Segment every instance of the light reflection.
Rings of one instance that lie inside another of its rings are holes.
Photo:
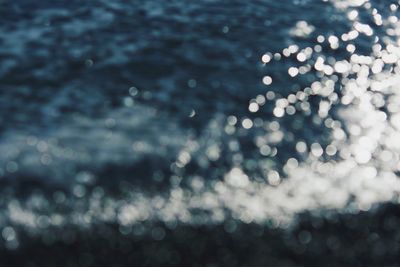
[[[274,61],[282,61],[294,58],[295,62],[286,71],[295,81],[306,73],[315,72],[319,78],[297,92],[282,96],[269,89],[248,102],[247,110],[251,113],[261,114],[266,109],[272,107],[271,118],[257,118],[232,115],[225,118],[224,125],[210,126],[209,135],[224,132],[232,137],[227,146],[232,154],[234,166],[221,175],[221,179],[210,186],[207,182],[207,177],[192,177],[188,189],[180,188],[181,181],[190,178],[176,173],[170,179],[172,188],[166,196],[137,195],[121,200],[110,198],[100,188],[91,192],[85,187],[95,179],[90,173],[84,172],[75,178],[80,183],[72,188],[72,194],[78,199],[88,199],[86,203],[69,201],[62,191],[54,193],[52,199],[59,205],[70,205],[69,210],[76,210],[78,214],[61,214],[57,212],[42,215],[51,201],[42,198],[30,199],[34,209],[15,200],[9,203],[4,213],[12,224],[34,229],[55,226],[59,227],[67,223],[86,225],[94,221],[117,222],[124,226],[131,226],[147,220],[161,220],[172,224],[176,222],[222,222],[227,215],[225,210],[232,212],[242,222],[262,222],[272,217],[277,224],[290,220],[295,213],[316,208],[343,208],[351,204],[361,210],[368,210],[374,202],[396,200],[396,195],[400,190],[400,185],[396,172],[400,171],[400,109],[398,104],[400,100],[399,81],[400,36],[398,18],[393,15],[385,18],[374,8],[371,15],[376,26],[382,27],[394,40],[387,38],[376,38],[370,55],[362,55],[355,44],[361,36],[374,37],[375,32],[371,26],[362,22],[357,7],[371,8],[371,4],[363,0],[333,1],[338,8],[345,9],[353,29],[340,35],[318,35],[314,46],[303,48],[293,44],[279,52],[262,54],[261,59],[267,69]],[[327,145],[316,141],[308,145],[304,140],[294,139],[293,148],[302,158],[290,157],[283,167],[284,174],[267,159],[279,155],[279,146],[290,134],[281,126],[280,121],[298,113],[311,114],[311,98],[318,96],[318,110],[314,121],[329,129],[332,136]],[[180,144],[174,166],[183,169],[194,161],[206,164],[218,161],[224,152],[219,143],[212,140],[205,145],[183,140],[173,141]],[[32,147],[39,155],[40,164],[49,166],[66,159],[85,160],[85,153],[76,148],[66,148],[34,136],[27,136],[22,142],[14,141]],[[128,139],[117,132],[118,128],[144,123],[126,119],[123,111],[95,122],[98,132],[93,135],[98,142],[109,146],[112,152]],[[255,165],[241,154],[240,142],[236,138],[236,129],[250,131],[264,129],[255,139],[258,153],[264,157],[254,164],[261,165],[267,184],[261,184],[248,174],[244,162]],[[29,151],[24,163],[9,159],[3,167],[6,172],[15,173],[34,163],[36,153]],[[131,153],[144,154],[161,149],[165,143],[156,144],[136,139],[131,145]],[[316,28],[304,21],[298,21],[291,33],[295,36],[305,38],[311,35]],[[2,239],[11,247],[16,247],[18,234],[12,226],[4,226],[1,231]],[[141,91],[132,86],[123,102],[125,108],[135,108],[134,99]],[[322,48],[326,44],[333,51],[343,48],[350,54],[344,59],[330,57]],[[155,241],[165,238],[165,230],[156,226],[150,232]],[[210,217],[194,220],[194,209],[202,209],[212,212]],[[139,227],[121,228],[121,232],[141,234],[144,230]],[[307,232],[299,234],[300,242],[307,243],[312,238]],[[236,224],[231,221],[225,223],[226,231],[235,231]],[[270,86],[274,80],[268,75],[261,80],[266,86]],[[198,85],[196,79],[188,79],[187,86],[193,89]],[[339,114],[340,122],[330,116],[334,107]],[[102,127],[116,131],[115,135],[108,136]],[[99,162],[112,155],[98,155]],[[389,8],[395,12],[398,6],[392,3]],[[65,138],[65,132],[61,129],[58,136]],[[229,33],[229,27],[224,26],[223,33]],[[125,157],[133,161],[135,157],[130,154]],[[79,125],[84,129],[86,121]],[[200,160],[198,154],[206,156]],[[192,110],[190,118],[196,113]],[[124,126],[119,124],[128,120]]]

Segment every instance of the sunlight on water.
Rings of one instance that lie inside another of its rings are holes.
[[[197,224],[223,223],[230,218],[246,223],[269,224],[273,227],[286,227],[292,223],[295,215],[303,211],[320,212],[329,208],[351,213],[370,209],[374,203],[389,201],[398,202],[400,158],[400,24],[397,15],[398,4],[388,4],[389,15],[383,14],[367,0],[331,1],[336,9],[345,14],[351,30],[337,34],[318,35],[308,47],[302,42],[291,44],[280,51],[267,51],[258,57],[266,72],[262,80],[266,93],[254,96],[247,105],[249,115],[216,116],[206,127],[206,133],[197,138],[152,109],[134,104],[140,89],[133,87],[128,88],[123,108],[91,121],[77,115],[69,125],[55,129],[47,136],[32,136],[16,135],[8,136],[0,145],[1,151],[9,151],[0,155],[4,168],[0,169],[0,173],[28,173],[33,176],[49,176],[63,187],[67,177],[81,166],[94,162],[93,168],[112,163],[116,164],[138,162],[147,155],[163,160],[170,158],[175,161],[170,167],[172,175],[166,178],[161,173],[153,173],[152,181],[167,181],[169,188],[158,195],[134,189],[119,197],[109,195],[95,183],[96,179],[90,170],[78,172],[71,190],[73,198],[69,199],[61,189],[50,196],[34,193],[25,200],[18,200],[11,194],[0,216],[1,235],[7,247],[18,248],[18,236],[15,227],[21,227],[37,234],[47,227],[62,227],[69,224],[85,227],[97,222],[117,222],[124,233],[142,231],[135,226],[144,222],[161,221],[173,229],[178,223]],[[293,134],[282,124],[283,120],[293,121],[293,126],[300,117],[311,117],[313,122],[329,130],[328,141],[315,140],[310,143]],[[218,174],[220,179],[210,179],[204,174],[185,174],[184,170],[193,163],[207,170],[213,168],[213,164],[225,156],[227,150],[231,158],[228,170]],[[269,69],[284,62],[290,62],[284,71],[291,83],[300,85],[297,92],[285,95],[277,93],[275,77]],[[299,40],[309,39],[318,27],[306,21],[297,21],[289,33]],[[254,140],[258,156],[254,159],[241,153],[243,136]],[[280,165],[272,160],[280,151],[282,144],[291,148],[295,152]],[[364,37],[374,41],[370,53],[364,54],[358,49],[359,40]],[[272,106],[273,118],[258,116],[264,109]],[[315,77],[306,85],[298,81],[308,75]],[[367,13],[374,25],[369,25],[359,13]],[[196,79],[188,79],[188,88],[197,88]],[[347,51],[345,57],[334,57],[337,50]],[[187,117],[196,117],[195,109],[191,109]],[[153,235],[162,240],[162,229]],[[226,231],[234,231],[234,226],[227,224]],[[248,172],[254,164],[259,171]],[[229,34],[229,28],[224,28],[223,32]],[[12,160],[16,155],[20,156],[18,161]],[[151,122],[158,127],[147,127]],[[226,145],[220,140],[226,137]],[[76,130],[70,132],[71,124]],[[313,114],[313,106],[318,107]]]

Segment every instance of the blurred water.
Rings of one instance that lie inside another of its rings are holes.
[[[44,229],[57,229],[69,225],[85,227],[100,223],[116,223],[128,227],[143,222],[160,221],[170,225],[181,223],[192,225],[217,224],[230,220],[285,228],[297,213],[307,211],[323,214],[328,209],[336,209],[340,214],[369,210],[374,203],[390,201],[397,203],[400,184],[398,179],[400,139],[399,77],[398,5],[396,1],[275,1],[271,0],[253,1],[162,1],[145,1],[71,1],[67,2],[39,1],[0,2],[0,182],[2,186],[0,221],[4,243],[9,248],[19,247],[17,230],[42,234]]]

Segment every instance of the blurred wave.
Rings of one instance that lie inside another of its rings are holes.
[[[19,248],[18,233],[26,231],[40,235],[69,225],[88,227],[102,223],[115,223],[126,229],[144,222],[162,222],[172,227],[177,224],[200,225],[226,224],[225,231],[235,231],[235,221],[285,228],[291,224],[295,215],[305,211],[322,215],[333,209],[340,213],[352,213],[369,210],[375,203],[390,202],[398,203],[399,183],[400,116],[398,87],[399,57],[398,4],[394,1],[289,1],[285,4],[269,0],[249,2],[237,1],[164,1],[109,1],[54,3],[50,1],[0,2],[0,87],[0,182],[2,186],[0,222],[4,244],[9,249]]]

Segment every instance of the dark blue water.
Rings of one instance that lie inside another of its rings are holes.
[[[207,132],[211,121],[232,115],[239,118],[256,117],[248,111],[249,100],[270,90],[283,97],[298,91],[300,84],[289,80],[285,70],[291,61],[266,68],[259,59],[266,52],[278,52],[288,45],[297,44],[303,47],[312,42],[319,33],[333,34],[337,31],[345,31],[350,26],[341,13],[333,8],[331,4],[318,1],[302,1],[283,5],[267,1],[249,4],[238,1],[229,3],[229,8],[219,1],[201,1],[195,4],[178,1],[161,4],[156,1],[110,4],[106,2],[56,4],[25,1],[18,3],[2,3],[2,69],[1,126],[3,139],[32,137],[45,142],[51,139],[65,147],[81,151],[88,155],[87,160],[53,159],[64,164],[71,161],[72,168],[97,170],[98,154],[106,154],[100,167],[117,164],[132,167],[129,157],[143,159],[131,150],[131,143],[137,141],[150,143],[150,153],[159,154],[157,147],[164,146],[165,150],[160,156],[171,165],[180,146],[172,139],[180,139],[182,146],[186,139],[216,139]],[[316,141],[326,142],[328,133],[320,126],[305,129],[291,124],[312,124],[312,118],[301,115],[282,124],[284,128],[309,142]],[[298,38],[289,33],[299,20],[306,20],[312,25],[324,24],[319,30],[304,38]],[[253,132],[243,132],[239,136],[245,158],[257,159],[259,152],[253,153]],[[291,140],[285,140],[274,164],[294,156],[293,146],[285,144]],[[63,175],[63,169],[51,166],[34,168],[39,172],[47,168],[52,169],[62,182],[71,183],[71,174]],[[267,122],[273,120],[273,104],[264,106],[256,115]],[[220,157],[213,169],[229,168],[232,160],[227,155]],[[262,77],[268,73],[272,76],[276,84],[269,90],[262,82]],[[19,163],[20,176],[38,176],[29,166],[25,173],[24,162]],[[226,155],[230,153],[223,143],[228,139],[221,136],[221,140],[213,140]],[[114,132],[115,140],[105,143],[107,132]],[[159,135],[170,127],[162,144]],[[191,172],[197,172],[202,166],[193,166]],[[304,82],[316,79],[309,74]],[[207,176],[214,176],[207,167]],[[112,121],[107,128],[107,120]],[[33,180],[45,180],[38,177]]]
[[[104,236],[123,236],[136,247],[137,235],[154,241],[177,242],[180,227],[191,229],[186,235],[202,235],[194,227],[204,227],[226,235],[219,241],[227,246],[231,237],[243,241],[240,225],[253,225],[257,231],[282,231],[296,224],[295,216],[305,211],[317,217],[306,221],[371,212],[383,202],[398,203],[399,182],[400,122],[398,103],[399,45],[397,1],[329,1],[315,0],[271,1],[176,0],[168,1],[20,1],[0,1],[0,246],[5,250],[36,254],[30,244],[90,244],[103,236],[103,227],[112,224],[117,230]],[[300,231],[300,243],[307,245],[313,237],[308,230]],[[68,266],[95,266],[93,259]],[[76,237],[80,229],[94,232],[80,239]],[[249,265],[263,266],[261,258]],[[190,262],[175,261],[176,265],[187,266]],[[69,228],[64,236],[52,236]]]

